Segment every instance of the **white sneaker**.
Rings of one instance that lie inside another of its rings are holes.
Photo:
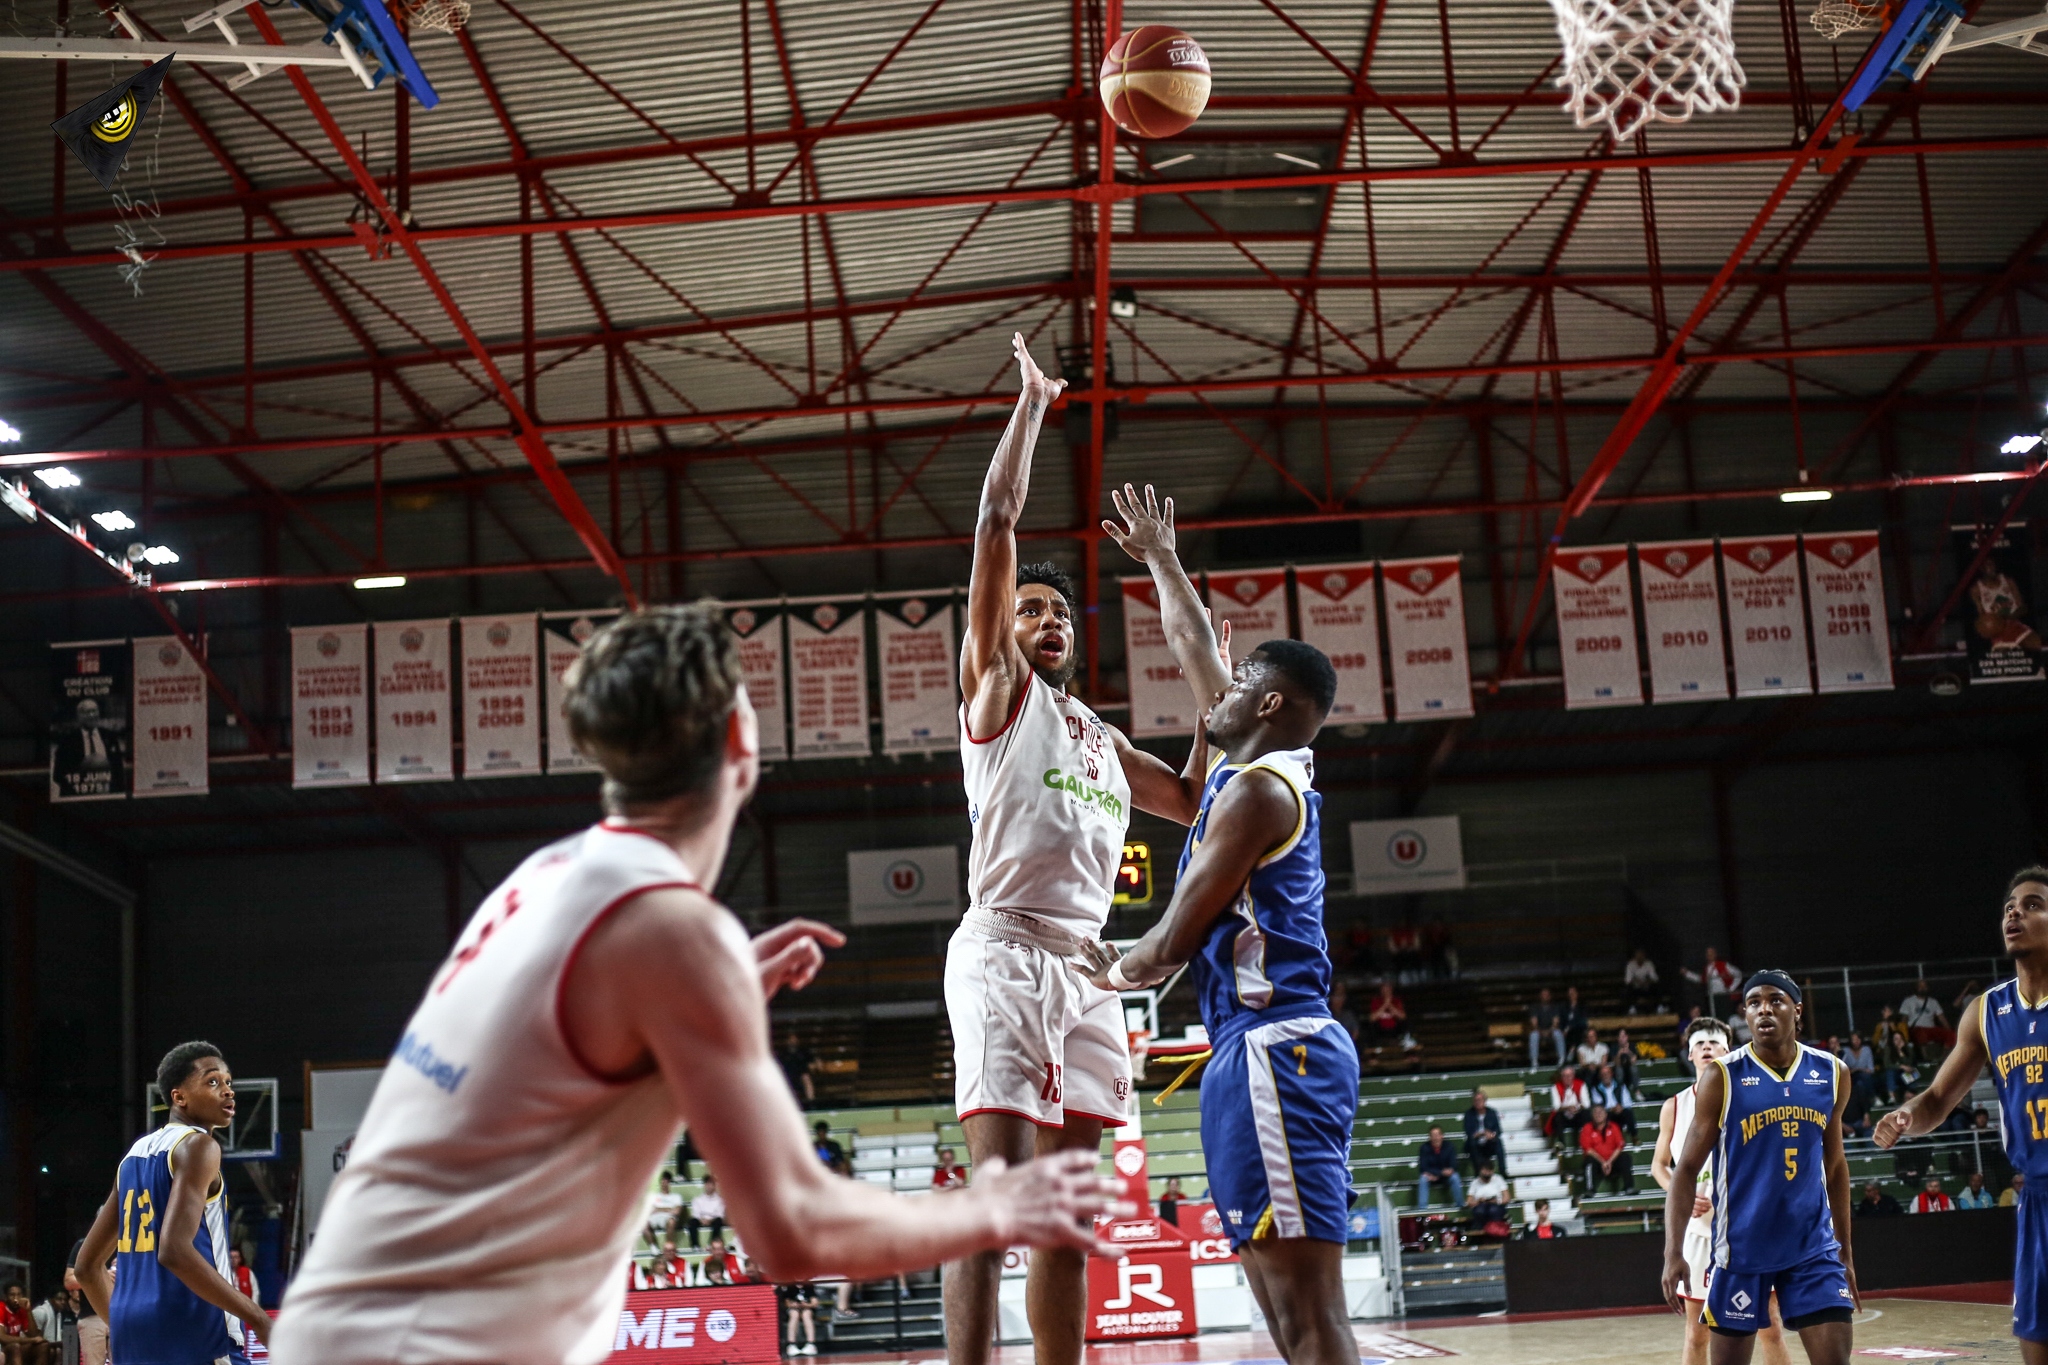
[[[793,1342],[787,1345],[785,1352],[786,1356],[794,1358],[800,1354],[800,1348]]]
[[[802,1349],[802,1354],[806,1356],[816,1356],[818,1353],[815,1343],[808,1343]]]

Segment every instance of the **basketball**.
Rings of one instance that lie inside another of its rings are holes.
[[[1098,83],[1103,103],[1112,120],[1123,130],[1144,138],[1169,138],[1191,126],[1202,114],[1210,94],[1211,80],[1209,61],[1199,44],[1185,33],[1162,25],[1146,25],[1123,35],[1108,51],[1099,72]]]

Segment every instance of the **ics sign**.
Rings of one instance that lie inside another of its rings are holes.
[[[1149,844],[1141,842],[1130,842],[1123,845],[1121,862],[1115,879],[1114,903],[1118,905],[1148,905],[1153,899],[1153,880]]]
[[[619,1314],[610,1361],[613,1365],[772,1365],[780,1359],[777,1326],[777,1301],[774,1289],[768,1284],[631,1292]]]

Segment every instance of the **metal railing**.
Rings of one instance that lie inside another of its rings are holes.
[[[1868,1037],[1882,1005],[1889,1004],[1896,1010],[1922,979],[1929,982],[1931,995],[1940,1005],[1952,1028],[1958,1023],[1955,1000],[1960,991],[1973,983],[1980,992],[2012,975],[2008,961],[1988,954],[1980,957],[1919,960],[1856,966],[1832,966],[1795,969],[1791,973],[1806,995],[1805,1016],[1810,1033],[1817,1037],[1858,1032]]]

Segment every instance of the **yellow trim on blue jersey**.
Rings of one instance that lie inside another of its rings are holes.
[[[1219,765],[1227,761],[1227,753],[1219,746],[1211,754],[1204,773],[1212,776]]]
[[[1753,1043],[1745,1046],[1749,1056],[1771,1077],[1782,1084],[1789,1084],[1798,1065],[1806,1050],[1804,1044],[1794,1044],[1798,1049],[1793,1062],[1784,1074],[1780,1074],[1758,1055]]]
[[[1274,1220],[1274,1208],[1270,1200],[1258,1220],[1251,1235],[1250,1240],[1259,1240],[1271,1237]]]
[[[1988,990],[1979,994],[1976,1001],[1981,1039],[1985,1048],[1987,1061],[1990,1059],[1990,1044],[1988,1028],[1987,1000],[1990,993]],[[2021,998],[2015,977],[2014,986],[2015,999]]]
[[[1733,1092],[1732,1078],[1730,1077],[1726,1063],[1727,1053],[1722,1056],[1711,1059],[1722,1075],[1724,1093],[1719,1120],[1721,1128],[1725,1132],[1727,1116]]]
[[[2017,975],[2013,980],[2014,996],[2017,1003],[2024,1008],[2031,1010],[2040,1008],[2048,1003],[2048,996],[2039,1001],[2028,1001],[2019,985]],[[1988,991],[1983,994],[1989,995]],[[1980,1014],[1980,1023],[1982,1019]]]
[[[1244,766],[1245,771],[1256,769],[1267,771],[1278,778],[1287,786],[1297,805],[1297,819],[1295,828],[1287,839],[1259,859],[1254,867],[1265,867],[1283,857],[1297,846],[1306,828],[1308,809],[1304,793],[1288,774],[1266,760],[1274,756],[1269,754]]]

